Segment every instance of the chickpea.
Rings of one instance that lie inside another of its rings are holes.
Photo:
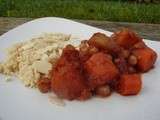
[[[110,87],[107,85],[103,85],[105,86],[101,86],[97,88],[96,89],[96,95],[100,96],[101,97],[106,97],[110,95],[111,93]]]
[[[130,65],[136,65],[137,64],[137,60],[136,56],[132,55],[130,57],[129,55],[128,62]]]

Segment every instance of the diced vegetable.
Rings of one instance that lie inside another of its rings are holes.
[[[141,89],[142,85],[141,76],[140,74],[125,74],[121,76],[120,77],[119,82],[117,88],[118,92],[122,95],[126,95],[124,96],[131,95],[135,95],[139,93]]]
[[[88,75],[88,81],[91,88],[95,88],[111,81],[116,77],[118,76],[119,72],[117,68],[113,63],[111,59],[107,56],[108,55],[101,52],[100,52],[98,53],[97,53],[91,56],[90,59],[85,62],[85,70]]]
[[[70,100],[76,99],[79,97],[81,97],[81,99],[87,99],[88,93],[89,91],[90,93],[88,86],[86,82],[85,77],[82,73],[83,71],[83,67],[81,64],[81,63],[78,50],[77,50],[72,46],[71,45],[69,46],[67,45],[63,50],[62,54],[56,64],[55,69],[52,70],[51,73],[53,76],[51,82],[51,87],[52,91],[54,91],[56,95],[62,98],[64,98]]]
[[[143,48],[141,49],[135,49],[133,52],[133,53],[137,58],[138,59],[137,63],[137,67],[141,72],[145,72],[152,68],[157,58],[157,55],[155,51],[150,48]]]
[[[142,86],[141,75],[140,73],[150,70],[153,66],[157,58],[156,52],[147,46],[140,37],[139,37],[132,31],[128,29],[124,29],[115,33],[110,37],[109,37],[102,33],[96,33],[88,40],[83,40],[79,46],[75,48],[75,47],[71,45],[67,45],[64,49],[54,68],[51,72],[52,77],[50,77],[50,81],[45,78],[39,80],[37,85],[41,92],[45,93],[50,90],[54,91],[57,96],[63,98],[70,100],[79,100],[83,101],[88,99],[95,95],[102,97],[106,97],[110,95],[112,91],[115,91],[122,95],[126,96],[133,95],[137,95],[141,90]]]
[[[128,29],[124,29],[120,31],[115,33],[116,34],[112,35],[112,39],[114,39],[118,45],[119,45],[125,48],[129,48],[135,44],[136,43],[140,41],[141,41],[143,40],[139,37],[132,31]]]

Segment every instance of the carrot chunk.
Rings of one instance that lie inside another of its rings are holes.
[[[128,29],[124,29],[120,31],[113,34],[112,37],[116,42],[117,44],[125,48],[129,48],[135,44],[136,43],[142,41],[142,39],[136,35],[137,34],[132,31]]]
[[[118,91],[120,94],[125,96],[130,95],[135,95],[139,93],[141,89],[142,85],[141,76],[140,74],[125,74],[121,76],[117,87]]]
[[[86,61],[84,66],[85,68],[85,70],[87,74],[86,76],[88,77],[88,84],[89,84],[91,88],[95,88],[97,87],[105,84],[108,83],[114,79],[119,75],[119,72],[117,68],[113,63],[111,59],[107,56],[108,55],[101,52],[100,52],[98,53],[97,53],[93,55],[92,54],[92,58],[91,56],[90,59]]]
[[[143,48],[141,49],[137,49],[133,51],[133,53],[137,58],[138,60],[137,67],[141,72],[145,72],[152,68],[157,58],[157,55],[155,51],[154,51],[150,48]]]

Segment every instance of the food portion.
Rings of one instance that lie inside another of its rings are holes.
[[[118,82],[117,91],[122,95],[135,95],[139,93],[141,89],[142,85],[141,76],[140,74],[125,74],[121,75],[119,80]]]
[[[122,47],[127,49],[131,47],[137,43],[137,42],[141,42],[143,40],[141,38],[136,35],[133,31],[125,29],[122,30],[117,32],[116,32],[112,35],[112,39],[116,41],[114,42],[118,43],[116,44]]]
[[[48,71],[52,69],[55,65],[56,60],[58,59],[61,53],[63,48],[68,42],[71,38],[71,37],[72,36],[59,33],[48,33],[32,39],[28,41],[19,43],[16,44],[7,49],[7,59],[5,59],[3,63],[0,63],[0,72],[7,75],[16,75],[25,85],[26,86],[32,87],[36,87],[37,81],[42,77],[40,76],[44,75],[48,76]]]
[[[43,93],[51,92],[55,93],[58,97],[62,99],[73,100],[86,100],[94,96],[105,97],[110,96],[112,92],[116,92],[123,96],[136,95],[141,91],[142,87],[142,82],[141,73],[147,72],[153,68],[157,58],[157,53],[152,49],[147,46],[142,39],[134,32],[128,29],[121,29],[123,30],[113,33],[110,37],[102,33],[97,33],[93,34],[90,39],[81,41],[80,45],[75,47],[69,43],[70,37],[69,35],[59,34],[48,35],[31,40],[31,41],[18,44],[10,50],[9,55],[9,59],[0,65],[0,72],[8,74],[16,73],[17,76],[24,81],[26,85],[37,87]]]
[[[89,91],[89,87],[87,87],[87,82],[83,73],[83,68],[82,68],[80,59],[78,50],[76,50],[73,46],[69,45],[67,45],[63,50],[63,52],[61,56],[58,60],[56,65],[51,74],[54,76],[51,81],[51,87],[52,89],[59,97],[69,99],[69,100],[76,99],[79,97],[82,99],[84,99],[86,98],[86,94],[89,95],[87,92],[91,92]],[[85,91],[87,93],[82,93]]]
[[[110,95],[113,91],[117,92],[122,95],[126,96],[131,95],[135,95],[139,93],[142,87],[142,82],[141,73],[148,71],[152,68],[157,58],[157,55],[155,51],[148,47],[138,35],[132,31],[127,29],[123,29],[123,30],[115,33],[110,37],[109,37],[102,33],[95,33],[89,40],[85,40],[80,43],[78,50],[73,46],[69,45],[64,48],[61,57],[57,61],[55,69],[52,69],[53,77],[51,80],[51,85],[52,89],[59,97],[64,98],[70,100],[81,98],[80,100],[84,100],[88,99],[92,96],[96,95],[102,97],[106,97]]]
[[[153,67],[153,65],[155,62],[157,58],[157,54],[150,48],[146,47],[146,48],[137,49],[133,50],[133,54],[136,56],[137,60],[137,67],[140,71],[145,72],[149,70],[150,70],[151,67]]]
[[[113,80],[118,76],[119,72],[115,65],[113,63],[110,57],[107,56],[109,55],[102,52],[100,52],[93,54],[85,63],[84,68],[86,73],[86,77],[89,85],[93,89],[105,84],[109,83]]]

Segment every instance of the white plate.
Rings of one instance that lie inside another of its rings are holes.
[[[85,102],[81,102],[77,101],[67,102],[65,107],[60,107],[53,104],[49,101],[47,95],[42,94],[37,90],[24,87],[19,80],[16,79],[11,82],[7,83],[4,80],[4,76],[0,74],[0,120],[160,120],[160,62],[159,57],[155,65],[156,67],[148,73],[143,75],[143,88],[141,92],[138,96],[124,97],[119,95],[115,93],[109,97],[104,99],[96,98],[89,100]],[[44,32],[59,32],[81,36],[82,39],[86,39],[90,37],[94,32],[102,32],[108,35],[112,33],[103,30],[72,21],[66,19],[58,18],[50,17],[52,18],[43,18],[34,20],[30,22],[24,24],[16,28],[11,30],[0,37],[0,59],[4,59],[4,54],[3,49],[10,46],[14,43],[29,39],[40,34]],[[152,41],[146,41],[147,44],[155,50],[160,57],[160,43]]]

